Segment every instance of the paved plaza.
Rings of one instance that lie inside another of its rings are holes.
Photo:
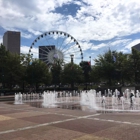
[[[63,108],[38,108],[25,103],[20,105],[15,105],[11,102],[0,102],[0,140],[140,140],[140,112],[131,113],[127,112],[126,113],[118,112],[110,113],[90,111],[84,111],[75,109],[75,110]]]

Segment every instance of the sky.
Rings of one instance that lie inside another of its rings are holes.
[[[23,0],[0,0],[0,43],[4,42],[3,41],[3,34],[7,31],[21,31],[21,53],[28,53],[31,45],[37,37],[46,32],[53,31],[62,31],[67,33],[74,37],[80,45],[84,56],[83,60],[88,62],[90,55],[92,63],[94,63],[94,59],[98,57],[99,54],[103,54],[110,49],[111,50],[115,50],[119,52],[127,53],[131,53],[131,47],[139,43],[140,43],[140,0]]]

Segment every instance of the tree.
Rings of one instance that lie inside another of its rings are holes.
[[[100,67],[94,66],[91,68],[91,71],[89,75],[90,79],[91,82],[96,84],[101,82],[100,72],[98,71],[100,71]]]
[[[128,82],[129,84],[132,80],[132,78],[131,74],[132,76],[132,71],[129,69],[131,69],[131,65],[129,55],[127,54],[123,54],[122,52],[118,52],[117,54],[116,69],[115,67],[116,75],[116,79],[121,81],[119,82],[123,84],[121,85],[123,85]]]
[[[21,53],[20,56],[20,61],[22,62],[20,62],[22,66],[26,66],[26,67],[30,65],[32,61],[32,55],[28,53],[29,54],[25,54]]]
[[[90,62],[86,61],[82,61],[80,64],[81,67],[83,71],[84,81],[86,84],[86,90],[87,88],[87,83],[90,82],[90,77],[89,79],[90,75],[89,77],[91,70],[91,66]]]
[[[56,89],[56,85],[61,85],[60,84],[61,82],[61,75],[62,69],[61,65],[62,67],[62,62],[60,61],[54,61],[56,62],[52,65],[51,69],[52,79],[52,84],[54,84]]]
[[[0,66],[1,72],[0,70],[1,81],[3,84],[4,85],[11,89],[11,88],[17,84],[19,85],[20,84],[22,79],[21,78],[23,73],[22,68],[20,64],[20,56],[16,54],[13,54],[8,51],[6,51],[4,46],[1,43],[0,50]]]
[[[0,48],[0,83],[2,83],[3,88],[5,84],[3,83],[5,83],[6,69],[7,68],[6,63],[8,59],[9,52],[7,50],[6,52],[5,45],[4,47],[1,43]]]
[[[140,52],[137,50],[133,48],[132,50],[132,54],[130,56],[129,60],[132,74],[131,77],[133,77],[135,83],[138,84],[139,81],[140,83],[140,72],[139,74],[140,70]]]
[[[99,55],[98,58],[93,61],[95,61],[95,65],[98,69],[99,70],[100,78],[102,81],[107,81],[109,85],[112,85],[112,79],[113,81],[115,74],[114,76],[115,67],[116,63],[115,65],[115,59],[112,58],[116,58],[113,54],[117,53],[114,51],[112,52],[110,49],[109,51],[102,55]]]
[[[27,73],[26,80],[31,86],[32,84],[32,87],[36,86],[36,91],[38,88],[39,84],[49,84],[51,81],[51,74],[49,72],[47,65],[43,62],[39,60],[33,60],[32,64],[30,64],[27,68]]]
[[[12,88],[12,86],[19,85],[23,84],[22,83],[22,78],[24,73],[22,72],[24,72],[21,64],[20,63],[20,56],[16,54],[12,54],[10,53],[6,62],[6,69],[7,67],[6,71],[6,75],[5,76],[6,82],[9,88]],[[9,80],[10,79],[12,80]]]
[[[24,92],[25,85],[28,85],[29,84],[27,78],[27,68],[31,65],[32,59],[33,61],[32,55],[28,54],[30,53],[26,54],[21,53],[20,56],[20,63],[22,67],[23,76],[22,77],[22,87]]]
[[[69,63],[65,65],[64,68],[64,69],[61,76],[62,82],[63,83],[71,84],[72,89],[73,88],[75,83],[81,83],[83,81],[82,70],[80,66],[72,63]]]

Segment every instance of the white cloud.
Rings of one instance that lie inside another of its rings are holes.
[[[138,11],[140,10],[140,2],[138,1],[132,1],[126,4],[121,2],[122,1],[115,2],[117,1],[109,1],[107,0],[106,3],[103,3],[103,1],[92,1],[88,0],[90,1],[85,1],[87,2],[91,5],[89,6],[85,6],[80,9],[77,14],[78,19],[80,22],[81,27],[83,27],[84,28],[80,31],[86,30],[87,32],[84,37],[96,40],[107,40],[117,36],[121,36],[130,35],[128,34],[139,32],[139,19],[140,15]],[[133,8],[130,6],[133,5]],[[95,20],[93,19],[94,17],[95,19]]]
[[[29,38],[28,39],[32,37],[32,35],[30,34],[26,34],[28,33],[21,32],[21,36],[25,38]]]
[[[27,30],[35,35],[40,35],[43,34],[39,31],[33,30],[34,29],[29,29]]]
[[[92,43],[84,41],[80,41],[78,42],[82,45],[80,45],[83,51],[86,51],[87,49],[91,49],[93,45]]]
[[[125,45],[129,43],[131,40],[132,39],[118,39],[120,40],[110,41],[109,41],[105,43],[101,43],[97,45],[95,45],[92,43],[91,42],[89,46],[87,42],[86,45],[88,46],[90,47],[85,48],[85,50],[90,48],[92,50],[96,50],[104,48],[112,48],[113,51],[113,48],[119,46],[121,48]],[[119,52],[119,47],[118,50]]]
[[[0,44],[3,43],[3,39],[1,35],[0,38]]]
[[[21,46],[20,51],[20,52],[24,54],[28,54],[29,52],[30,47],[28,46]],[[32,55],[33,53],[33,58],[38,58],[39,57],[38,48],[32,48],[31,53]]]
[[[114,46],[121,45],[121,43],[123,47],[125,43],[126,44],[130,41],[132,40],[130,39],[120,39],[109,43],[109,45]]]
[[[123,0],[105,0],[107,1],[100,0],[96,1],[90,0],[82,0],[89,5],[81,4],[81,8],[77,11],[76,17],[69,16],[65,17],[62,15],[54,12],[56,7],[61,6],[64,4],[72,3],[72,0],[40,0],[24,2],[20,2],[16,0],[13,2],[9,0],[5,1],[1,0],[0,7],[2,12],[0,13],[1,19],[0,24],[6,29],[12,27],[12,28],[27,29],[33,33],[51,30],[54,29],[67,29],[68,33],[69,33],[76,37],[77,39],[82,40],[84,39],[88,41],[91,40],[107,40],[112,38],[116,36],[123,36],[139,32],[140,30],[139,21],[140,23],[140,1],[134,0],[127,1]],[[36,31],[32,32],[31,30]]]
[[[94,0],[74,0],[76,1],[70,0],[36,0],[24,1],[14,0],[14,2],[10,0],[0,0],[0,19],[1,17],[0,23],[1,27],[7,30],[11,30],[20,31],[22,37],[29,39],[33,38],[39,35],[44,32],[54,30],[58,30],[66,32],[73,36],[80,44],[84,52],[89,49],[94,51],[90,53],[94,53],[99,49],[107,48],[110,46],[113,48],[118,47],[118,50],[129,51],[132,45],[139,41],[134,41],[130,39],[121,39],[126,36],[138,33],[140,32],[140,25],[139,27],[140,19],[140,1],[136,0],[105,0],[107,1],[101,0],[96,1]],[[78,5],[78,10],[75,16],[69,15],[65,15],[65,13],[56,13],[55,9],[64,5],[65,4],[69,4],[74,3]],[[97,45],[94,44],[94,41],[101,41],[101,43]],[[23,46],[21,50],[25,51],[27,48]],[[112,41],[115,37],[120,38],[116,40]],[[122,48],[126,45],[125,49]]]
[[[136,45],[140,43],[140,39],[134,39],[136,40],[131,40],[126,43],[123,47],[123,49],[122,47],[119,51],[123,52],[124,53],[131,53],[131,48]]]
[[[140,43],[140,39],[137,39],[132,41],[126,46],[125,47],[126,49],[130,49],[134,46]]]
[[[105,47],[107,47],[107,44],[103,43],[102,43],[98,45],[93,45],[91,48],[91,50],[95,50]]]
[[[29,52],[30,47],[28,46],[21,46],[20,48],[20,52],[24,54],[30,53]]]

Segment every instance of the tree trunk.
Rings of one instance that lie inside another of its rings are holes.
[[[25,88],[24,82],[23,80],[23,83],[22,87],[23,93]]]

